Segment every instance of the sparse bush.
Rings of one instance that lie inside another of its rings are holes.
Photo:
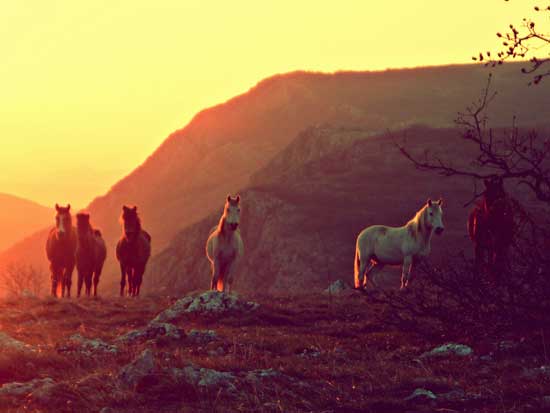
[[[8,296],[19,296],[27,294],[37,297],[42,294],[47,278],[44,272],[37,269],[31,265],[28,265],[21,262],[15,262],[7,265],[5,269],[1,272],[0,277],[4,290]]]
[[[464,144],[477,146],[477,154],[468,165],[455,165],[452,160],[426,151],[422,158],[412,154],[405,147],[397,145],[401,151],[418,169],[431,172],[444,176],[460,176],[472,178],[474,182],[473,198],[467,205],[484,193],[477,193],[475,182],[492,177],[499,177],[510,186],[514,185],[525,189],[524,195],[534,199],[529,207],[512,198],[515,225],[514,240],[507,257],[507,262],[496,270],[496,280],[485,279],[476,270],[472,261],[461,255],[450,259],[444,267],[434,267],[424,262],[419,268],[421,274],[413,292],[405,295],[389,294],[385,297],[394,311],[388,311],[389,321],[404,328],[408,327],[422,330],[421,320],[437,321],[435,330],[432,322],[429,328],[431,332],[440,334],[456,328],[476,334],[528,325],[542,325],[550,321],[550,139],[545,131],[520,129],[514,125],[506,129],[490,129],[487,110],[495,95],[490,92],[490,78],[480,100],[458,116],[456,123],[462,130]]]

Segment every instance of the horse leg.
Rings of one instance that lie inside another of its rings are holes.
[[[401,289],[405,289],[408,285],[410,280],[410,274],[411,276],[413,257],[411,256],[406,256],[403,261],[402,271],[401,284]]]
[[[67,291],[67,298],[70,298],[70,292],[72,284],[72,276],[74,269],[75,265],[74,262],[73,262],[66,267],[64,279],[65,279],[65,284]]]
[[[212,263],[212,273],[211,286],[211,290],[217,290],[218,281],[220,274],[220,264],[217,258],[215,258]]]
[[[102,265],[101,265],[95,270],[93,279],[94,289],[93,294],[95,298],[97,295],[97,290],[100,278],[102,271]]]
[[[373,286],[373,287],[377,288],[377,284],[375,281],[375,274],[379,273],[384,267],[384,264],[378,263],[380,262],[371,261],[369,267],[366,271],[364,285],[365,289],[369,280]]]
[[[57,298],[57,293],[58,279],[57,270],[54,266],[53,264],[50,265],[51,283],[51,296]]]
[[[134,277],[134,292],[136,297],[138,297],[140,293],[140,288],[142,283],[143,277],[144,271],[145,273],[145,268],[144,266],[140,266],[135,272]]]
[[[86,288],[86,296],[89,297],[90,297],[91,289],[92,284],[93,270],[89,270],[86,274],[86,280],[85,278]]]
[[[83,272],[81,269],[77,268],[77,298],[80,298],[81,294],[81,291],[83,284],[84,277]]]
[[[363,289],[366,285],[366,276],[367,264],[369,260],[365,260],[360,258],[360,254],[358,249],[356,249],[356,252],[354,266],[354,281],[356,289]]]
[[[238,265],[238,258],[235,258],[233,261],[228,264],[227,265],[226,270],[225,268],[224,280],[226,280],[227,288],[227,293],[231,293],[232,285],[233,284],[235,271]]]
[[[121,277],[120,284],[120,297],[123,297],[126,283],[126,270],[125,266],[121,263],[120,264]]]
[[[135,275],[136,271],[135,267],[131,267],[128,274],[129,288],[129,296],[131,297],[135,296]]]

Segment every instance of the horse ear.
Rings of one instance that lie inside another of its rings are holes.
[[[431,207],[432,205],[432,200],[430,199],[427,200],[427,205]]]
[[[240,195],[237,195],[236,198],[236,202],[239,203],[240,201]]]
[[[137,206],[135,206],[131,209],[135,212],[137,212]]]
[[[60,207],[59,206],[56,202],[55,207],[56,211],[59,212]]]
[[[123,212],[128,212],[129,210],[129,208],[125,205],[123,205],[123,209],[122,207]]]
[[[231,195],[227,195],[227,202],[230,202],[231,200]]]
[[[440,198],[437,202],[438,206],[442,206],[443,202],[442,198]]]
[[[69,204],[67,204],[67,209],[66,207],[67,211],[70,211],[71,205]]]

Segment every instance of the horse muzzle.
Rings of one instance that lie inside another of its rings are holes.
[[[438,227],[435,229],[435,233],[438,235],[441,235],[443,233],[444,229],[443,227]]]
[[[230,229],[234,231],[237,230],[239,224],[237,223],[230,223],[229,225]]]

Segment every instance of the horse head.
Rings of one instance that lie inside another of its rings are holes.
[[[55,206],[56,210],[56,214],[55,218],[56,222],[56,231],[58,238],[62,239],[66,237],[70,233],[72,226],[72,218],[70,212],[70,203],[66,207],[62,207],[57,204]]]
[[[79,234],[83,234],[87,233],[90,229],[91,228],[90,221],[90,214],[81,212],[76,215],[77,221],[77,231]]]
[[[485,203],[487,208],[491,207],[494,202],[500,199],[505,198],[506,194],[504,189],[503,182],[502,178],[498,176],[494,176],[484,180],[485,189],[484,193]]]
[[[425,222],[428,227],[433,229],[433,230],[437,235],[441,235],[445,228],[443,222],[442,198],[435,202],[430,199],[428,199],[426,206],[426,211]]]
[[[240,221],[240,196],[238,195],[233,199],[229,194],[228,196],[225,205],[224,209],[224,213],[225,223],[229,229],[233,231],[237,229],[239,225]]]
[[[137,206],[132,207],[124,206],[123,207],[122,219],[123,223],[123,229],[125,237],[130,241],[136,240],[141,231],[141,224],[140,219],[137,213]]]

